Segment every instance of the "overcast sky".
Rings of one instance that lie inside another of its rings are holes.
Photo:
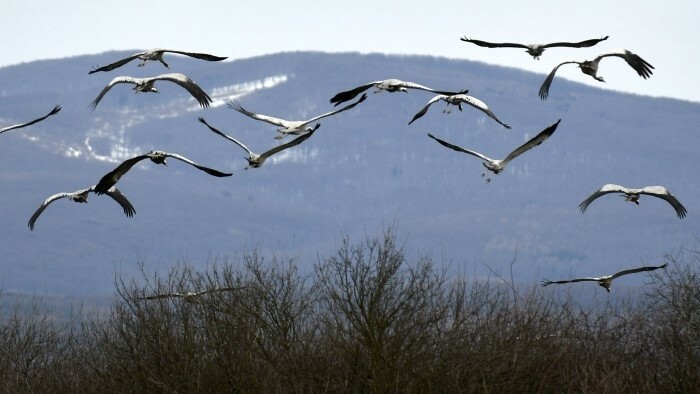
[[[700,6],[699,1],[536,1],[469,1],[357,0],[341,2],[301,0],[274,0],[246,1],[218,0],[197,2],[180,0],[154,1],[103,1],[8,0],[3,2],[3,38],[0,42],[0,67],[30,61],[104,52],[108,50],[166,48],[210,53],[235,59],[285,51],[314,50],[329,52],[347,52],[431,55],[472,60],[525,69],[545,75],[563,59],[585,60],[612,49],[625,48],[639,55],[656,68],[648,81],[641,78],[622,59],[609,58],[602,61],[599,73],[608,83],[600,83],[569,65],[558,70],[558,76],[605,88],[644,95],[670,97],[700,102],[700,81],[696,68],[700,62],[700,53],[698,49]],[[594,47],[580,50],[561,48],[548,49],[539,61],[534,60],[521,49],[487,49],[459,41],[462,36],[491,41],[512,41],[526,43],[543,43],[555,41],[578,41],[610,35],[610,38]],[[384,75],[368,75],[367,80],[403,77],[389,70]]]

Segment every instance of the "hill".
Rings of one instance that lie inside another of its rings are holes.
[[[296,256],[310,267],[320,255],[335,253],[343,235],[356,239],[380,232],[382,227],[396,222],[412,253],[431,254],[457,270],[489,276],[490,272],[481,262],[503,274],[516,253],[515,281],[527,284],[547,277],[603,275],[645,263],[658,263],[664,254],[696,242],[700,222],[698,134],[693,126],[700,120],[700,104],[617,93],[556,79],[546,102],[536,96],[544,75],[474,62],[431,57],[294,52],[216,63],[170,57],[170,71],[186,73],[214,98],[214,105],[204,110],[175,84],[160,83],[160,94],[134,94],[125,84],[112,89],[93,113],[87,106],[115,75],[149,76],[167,72],[157,63],[138,68],[133,63],[112,72],[87,75],[92,66],[116,60],[128,52],[110,53],[28,63],[0,69],[0,126],[41,116],[58,103],[64,107],[60,114],[34,126],[0,135],[0,185],[0,243],[2,250],[0,288],[11,293],[92,296],[113,294],[115,275],[129,278],[143,261],[148,270],[164,270],[179,259],[204,264],[213,259],[237,258],[245,248],[260,247],[264,252]],[[245,170],[244,152],[196,122],[199,116],[259,152],[276,145],[274,126],[255,121],[225,107],[228,100],[237,99],[249,110],[288,119],[306,119],[334,108],[327,100],[338,92],[384,78],[396,78],[446,90],[468,89],[513,128],[507,130],[472,108],[441,114],[443,104],[435,104],[425,116],[409,126],[408,121],[432,96],[426,92],[373,94],[357,108],[321,121],[322,127],[305,144],[270,159],[262,168]],[[125,176],[118,185],[137,209],[130,220],[112,200],[92,195],[87,205],[58,200],[41,215],[34,231],[29,231],[26,221],[48,195],[88,187],[126,158],[154,149],[179,153],[209,167],[235,172],[231,178],[216,179],[175,160],[166,167],[146,162]],[[559,119],[563,119],[556,133],[545,143],[512,162],[506,170],[488,183],[480,176],[484,169],[476,158],[446,149],[427,137],[427,133],[499,158]],[[688,209],[688,217],[680,221],[665,201],[643,197],[639,207],[611,195],[594,202],[584,215],[577,205],[605,182],[631,186],[666,185]],[[625,281],[643,283],[643,277]]]

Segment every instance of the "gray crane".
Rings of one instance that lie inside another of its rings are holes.
[[[449,96],[445,95],[437,95],[430,100],[419,112],[415,114],[412,120],[408,123],[409,125],[419,118],[426,114],[430,106],[436,102],[442,100],[446,102],[447,106],[445,110],[442,111],[445,113],[449,113],[449,105],[457,106],[460,111],[462,111],[462,104],[467,104],[481,111],[509,130],[511,127],[499,120],[496,116],[484,102],[472,96],[464,94],[458,94]]]
[[[596,282],[607,291],[610,292],[610,287],[613,280],[621,276],[635,273],[651,271],[668,267],[668,262],[660,266],[648,266],[637,268],[624,270],[611,275],[600,277],[590,277],[570,279],[568,280],[552,281],[545,278],[541,281],[541,286],[545,287],[551,284],[562,284],[586,281],[592,281]]]
[[[545,49],[555,47],[566,47],[579,48],[590,47],[595,45],[602,41],[607,40],[609,36],[606,36],[600,39],[591,39],[578,42],[559,42],[544,44],[527,44],[504,42],[506,43],[495,43],[472,39],[465,37],[459,39],[462,41],[472,43],[481,47],[494,48],[522,48],[536,60],[540,58]]]
[[[248,147],[233,137],[229,136],[208,124],[201,116],[198,121],[204,124],[213,132],[233,142],[240,147],[245,150],[248,154],[247,160],[249,165],[245,168],[247,169],[251,167],[256,168],[262,166],[266,159],[275,154],[281,151],[298,145],[310,137],[320,125],[317,123],[315,127],[310,131],[284,144],[279,145],[263,153],[258,154],[249,149]]]
[[[275,125],[279,127],[277,139],[280,139],[287,135],[298,135],[304,132],[310,132],[316,129],[306,126],[321,119],[353,108],[358,104],[362,102],[368,97],[364,93],[359,100],[342,108],[319,115],[307,120],[296,121],[292,121],[276,118],[271,116],[254,113],[243,108],[237,101],[233,101],[228,104],[229,108],[233,109],[249,117]],[[316,123],[316,127],[320,126],[320,123]]]
[[[108,85],[104,87],[97,97],[93,100],[89,106],[94,110],[107,92],[114,86],[118,84],[127,83],[135,85],[133,89],[136,93],[141,92],[147,92],[160,93],[154,86],[155,82],[160,80],[174,82],[187,90],[198,102],[202,108],[208,107],[212,101],[209,95],[200,88],[197,84],[184,74],[178,73],[169,73],[153,77],[139,78],[128,76],[121,76],[113,78]]]
[[[188,56],[194,58],[209,61],[221,61],[228,58],[208,54],[165,49],[153,49],[151,50],[139,52],[117,61],[106,66],[98,67],[88,73],[91,74],[98,72],[107,72],[122,66],[136,59],[140,59],[142,62],[138,64],[138,67],[143,67],[147,61],[158,61],[163,64],[166,68],[169,68],[168,64],[164,61],[163,57],[164,53],[171,53]]]
[[[36,221],[45,209],[53,202],[61,198],[65,198],[78,203],[87,203],[89,194],[91,192],[95,192],[96,184],[88,188],[68,193],[68,192],[57,193],[47,198],[32,215],[28,223],[28,227],[33,231]],[[131,218],[135,213],[135,209],[129,201],[116,187],[112,186],[105,191],[104,193],[116,201],[123,209],[126,216]]]
[[[483,164],[487,171],[490,171],[497,175],[503,170],[509,162],[529,150],[539,145],[552,135],[560,123],[561,119],[560,118],[557,122],[545,129],[537,135],[522,145],[517,148],[501,160],[494,160],[478,152],[464,148],[458,146],[442,140],[433,136],[432,134],[428,133],[428,136],[444,146],[459,152],[466,153],[477,157],[483,160]],[[490,178],[487,178],[487,182],[490,182]],[[486,172],[481,175],[485,176]]]
[[[94,192],[97,194],[107,193],[120,179],[128,171],[135,165],[141,161],[149,158],[153,163],[167,165],[166,160],[169,157],[182,161],[195,167],[213,176],[220,177],[227,177],[232,175],[232,173],[224,173],[217,170],[202,166],[187,158],[178,154],[155,150],[142,155],[136,156],[126,160],[114,169],[102,177],[98,183],[94,188]]]
[[[595,200],[601,196],[611,193],[622,193],[625,201],[629,201],[639,205],[639,199],[641,195],[648,195],[660,198],[666,201],[673,207],[676,212],[677,216],[681,219],[685,217],[687,213],[686,209],[674,195],[666,188],[662,186],[649,186],[641,188],[629,188],[615,184],[605,184],[582,202],[579,206],[581,212],[584,213],[589,205]]]
[[[415,83],[402,81],[398,79],[387,79],[383,80],[373,81],[350,90],[338,93],[330,99],[330,103],[335,103],[336,106],[346,101],[351,100],[359,94],[374,86],[376,89],[373,93],[378,93],[382,91],[393,92],[408,92],[408,89],[422,90],[439,94],[450,96],[458,94],[464,94],[468,93],[468,90],[464,90],[459,92],[452,92],[440,91]]]
[[[586,74],[601,82],[606,82],[603,77],[597,75],[600,61],[607,57],[618,57],[624,59],[638,74],[641,78],[648,79],[653,73],[651,70],[655,68],[639,56],[625,49],[618,49],[600,55],[592,60],[581,61],[573,60],[564,60],[554,67],[541,86],[539,93],[540,99],[545,100],[548,96],[549,90],[555,75],[559,67],[566,64],[577,64],[581,71]]]

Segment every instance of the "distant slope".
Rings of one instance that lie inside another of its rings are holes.
[[[133,63],[110,73],[87,74],[91,68],[117,59],[131,51],[29,63],[0,69],[0,125],[37,117],[60,103],[64,111],[42,123],[0,136],[0,202],[1,288],[16,293],[87,295],[112,293],[115,272],[128,278],[137,270],[137,261],[146,261],[146,268],[163,270],[181,258],[204,264],[210,258],[241,255],[246,247],[258,246],[265,252],[298,256],[309,269],[318,257],[334,253],[343,234],[358,239],[396,221],[412,253],[428,253],[459,271],[489,274],[480,261],[503,273],[517,250],[516,281],[533,284],[543,276],[601,275],[644,262],[658,262],[664,254],[694,243],[700,226],[698,131],[700,105],[681,101],[613,93],[557,79],[555,95],[542,102],[536,94],[545,75],[444,58],[298,52],[213,63],[172,56],[170,71],[187,74],[215,99],[215,105],[202,111],[183,89],[168,83],[160,84],[161,94],[134,94],[126,84],[112,89],[93,113],[87,106],[115,75],[154,76],[169,71],[154,63],[138,69]],[[510,132],[471,107],[443,115],[444,104],[435,104],[425,116],[408,126],[413,115],[433,96],[425,92],[373,94],[357,108],[321,121],[322,127],[305,144],[270,159],[262,168],[245,170],[244,152],[196,122],[199,116],[260,152],[276,144],[274,127],[248,118],[224,106],[235,97],[249,110],[288,119],[305,119],[334,108],[328,101],[335,93],[378,79],[398,78],[445,90],[468,89],[513,128]],[[175,160],[166,167],[145,163],[126,175],[118,185],[136,207],[136,215],[129,220],[110,199],[92,195],[87,205],[58,200],[41,215],[32,233],[25,224],[36,208],[50,194],[90,186],[123,159],[153,149],[180,153],[204,165],[235,173],[231,178],[216,179]],[[482,178],[483,167],[476,158],[446,149],[427,137],[427,133],[499,158],[561,117],[563,123],[547,142],[512,162],[507,169],[488,184]],[[667,186],[688,209],[688,218],[678,221],[671,207],[661,200],[643,197],[638,207],[612,195],[599,199],[582,215],[576,206],[602,184],[611,182],[633,187],[658,184]]]

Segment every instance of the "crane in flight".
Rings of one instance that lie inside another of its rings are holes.
[[[106,72],[120,67],[136,59],[140,59],[142,61],[138,65],[138,67],[143,67],[147,61],[158,61],[163,64],[167,69],[170,66],[164,61],[163,56],[166,53],[171,53],[188,56],[194,58],[209,61],[221,61],[228,58],[202,53],[179,51],[180,50],[158,49],[151,49],[153,50],[144,51],[136,53],[105,66],[95,68],[88,73],[91,74],[98,72]]]

